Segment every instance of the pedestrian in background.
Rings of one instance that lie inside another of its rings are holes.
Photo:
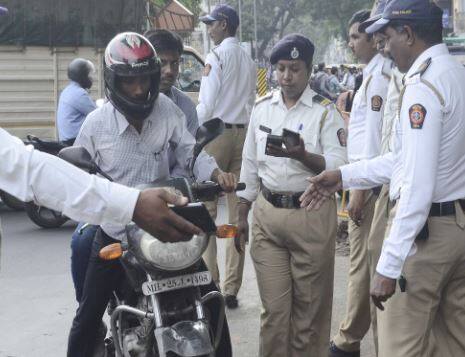
[[[57,112],[57,127],[59,140],[66,144],[72,146],[86,117],[89,113],[96,109],[96,105],[89,95],[89,91],[93,84],[92,76],[95,72],[95,68],[91,61],[81,58],[76,58],[68,64],[67,74],[70,82],[65,88],[60,95]]]
[[[256,77],[256,66],[254,62],[241,46],[235,36],[239,23],[239,18],[235,10],[227,5],[217,5],[211,13],[199,19],[207,25],[209,36],[216,45],[206,57],[205,66],[201,84],[197,111],[200,124],[213,118],[221,118],[225,124],[225,130],[221,135],[208,145],[205,149],[214,158],[221,169],[235,174],[239,176],[241,167],[243,146],[252,107],[255,99]],[[235,250],[233,241],[228,240],[226,244],[226,271],[223,288],[226,303],[229,308],[236,308],[238,304],[237,295],[242,283],[244,260],[244,252],[239,253]],[[220,280],[217,263],[217,253],[216,240],[212,238],[204,255],[205,262],[212,274],[214,280],[219,286]],[[229,216],[228,223],[237,224],[237,197],[235,193],[227,194]],[[217,202],[208,205],[211,215],[216,219],[217,207]]]

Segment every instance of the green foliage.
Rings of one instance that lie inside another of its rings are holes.
[[[335,38],[345,39],[347,35],[347,24],[353,13],[361,9],[372,7],[373,0],[255,0],[257,8],[257,21],[258,57],[262,58],[265,54],[267,48],[284,35],[291,32],[298,32],[308,36],[314,41],[319,53],[323,53],[331,40]],[[253,0],[242,0],[242,41],[252,41],[254,37]],[[228,2],[238,10],[238,0]]]

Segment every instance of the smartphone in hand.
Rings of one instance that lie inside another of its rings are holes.
[[[288,147],[292,147],[300,145],[300,134],[298,133],[285,128],[283,130],[282,138],[283,136],[283,141],[287,148]]]
[[[283,137],[281,136],[269,134],[268,133],[267,138],[265,152],[266,155],[271,156],[277,156],[269,153],[268,147],[270,144],[278,147],[282,147],[283,143]]]
[[[203,232],[208,233],[212,233],[216,232],[216,225],[209,213],[205,205],[201,202],[197,203],[190,203],[185,206],[174,206],[170,207],[174,212],[195,225],[200,228]]]

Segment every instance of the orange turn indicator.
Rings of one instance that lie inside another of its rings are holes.
[[[123,253],[123,249],[122,248],[121,243],[116,243],[106,246],[99,251],[99,257],[103,260],[113,260],[117,259],[121,257]]]
[[[216,236],[219,238],[234,238],[237,234],[237,226],[230,224],[226,224],[224,225],[218,226],[217,229]]]

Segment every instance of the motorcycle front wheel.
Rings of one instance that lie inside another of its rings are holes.
[[[69,218],[63,215],[59,212],[49,209],[45,207],[39,206],[32,202],[27,202],[29,203],[25,203],[25,209],[28,216],[35,224],[43,228],[57,228],[62,226]]]
[[[24,202],[21,201],[15,197],[3,191],[0,191],[0,198],[6,206],[14,210],[23,210],[24,208]]]

